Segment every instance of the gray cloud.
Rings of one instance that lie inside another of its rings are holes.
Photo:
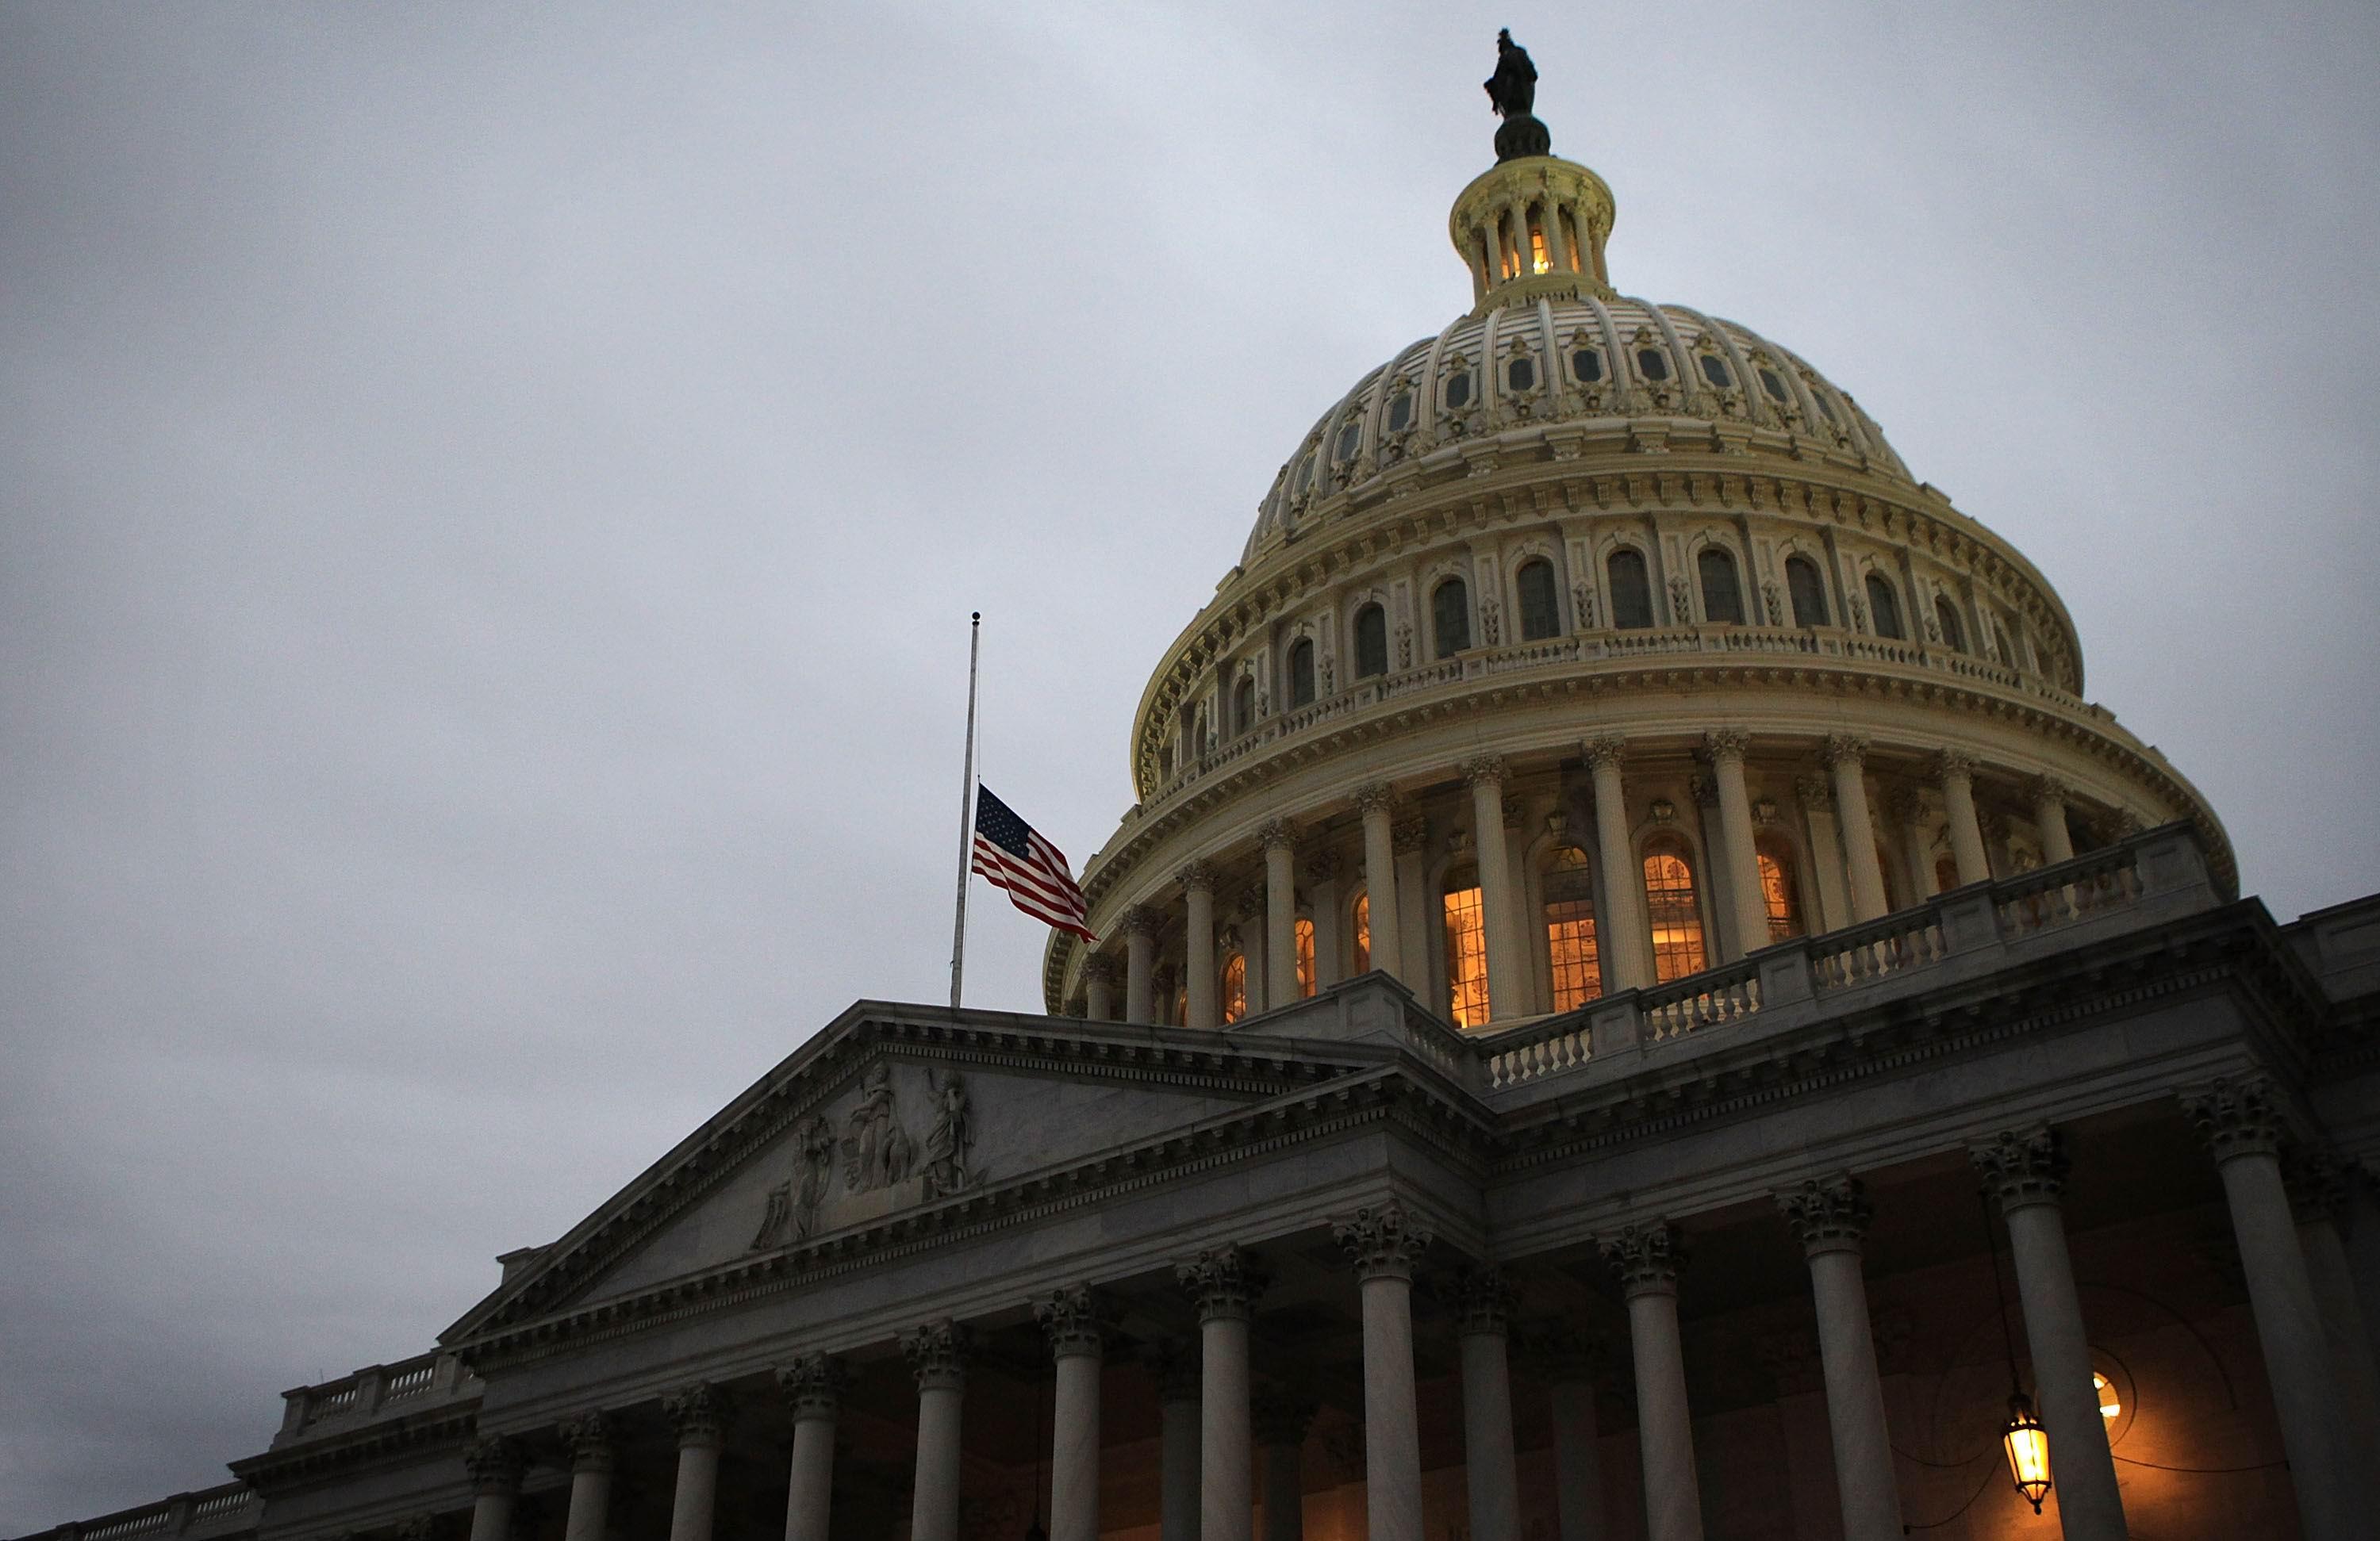
[[[0,19],[0,737],[7,916],[0,968],[10,1073],[0,1083],[0,1534],[206,1484],[269,1438],[283,1387],[416,1351],[494,1280],[492,1254],[553,1236],[858,994],[935,999],[944,989],[967,610],[986,610],[985,777],[1083,861],[1129,801],[1123,738],[1146,671],[1228,567],[1281,457],[1359,373],[1468,303],[1443,211],[1488,156],[1488,41],[1507,21],[1537,55],[1557,149],[1599,167],[1620,197],[1613,273],[1622,290],[1730,315],[1794,346],[1860,394],[1915,468],[2033,555],[2076,613],[2092,689],[2208,792],[2231,826],[2248,886],[2285,916],[2370,889],[2380,839],[2358,814],[2374,749],[2374,370],[2375,13],[2350,4],[2289,10],[1709,6],[1606,16],[1408,5],[1336,16],[1274,7],[756,7],[723,10],[13,6]],[[978,890],[970,1001],[1036,1006],[1039,932]]]

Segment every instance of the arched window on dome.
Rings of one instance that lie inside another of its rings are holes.
[[[1560,626],[1558,590],[1551,563],[1541,557],[1524,562],[1515,576],[1522,640],[1549,639],[1559,633]]]
[[[1900,641],[1905,637],[1897,591],[1889,580],[1879,574],[1872,572],[1866,576],[1864,584],[1873,628],[1877,637]]]
[[[1291,703],[1294,708],[1311,704],[1316,697],[1315,646],[1311,638],[1301,638],[1293,643],[1290,650],[1288,666]]]
[[[1413,421],[1414,399],[1412,390],[1401,382],[1389,403],[1386,428],[1390,433],[1402,432]]]
[[[1697,566],[1706,620],[1714,623],[1742,625],[1745,618],[1735,561],[1730,553],[1716,546],[1705,548],[1697,556]]]
[[[1572,373],[1579,383],[1585,385],[1599,383],[1605,378],[1602,351],[1581,339],[1574,339],[1571,358]]]
[[[1794,625],[1799,627],[1816,627],[1829,625],[1826,588],[1817,565],[1805,556],[1795,555],[1786,559],[1785,569]]]
[[[1805,930],[1792,849],[1786,842],[1772,835],[1764,835],[1755,840],[1755,854],[1767,921],[1767,943],[1779,942],[1803,934]]]
[[[1658,383],[1669,380],[1670,372],[1670,364],[1667,355],[1657,347],[1645,346],[1638,349],[1635,357],[1640,374],[1648,382]]]
[[[1362,426],[1360,419],[1353,419],[1344,425],[1339,433],[1334,449],[1334,462],[1343,464],[1354,459],[1360,443]]]
[[[1718,354],[1706,352],[1698,356],[1699,366],[1706,380],[1711,386],[1723,390],[1731,389],[1734,382],[1725,359]]]
[[[1658,835],[1645,845],[1642,868],[1658,982],[1666,983],[1701,971],[1706,966],[1702,918],[1692,860],[1683,840],[1673,834]]]
[[[1244,735],[1256,727],[1256,699],[1254,680],[1244,676],[1235,685],[1232,698],[1232,729],[1234,736]]]
[[[1524,394],[1534,390],[1536,382],[1535,357],[1525,352],[1517,352],[1508,361],[1506,367],[1506,389],[1515,394]]]
[[[1955,651],[1966,652],[1967,647],[1963,624],[1956,605],[1948,594],[1937,594],[1935,602],[1936,619],[1945,646]]]
[[[1358,677],[1368,677],[1385,674],[1389,669],[1385,613],[1381,606],[1375,602],[1364,605],[1357,611],[1354,619],[1354,648],[1355,673]]]
[[[1488,1021],[1488,982],[1487,973],[1482,894],[1475,868],[1463,867],[1449,870],[1443,891],[1442,905],[1450,1017],[1459,1028],[1484,1026]]]
[[[1247,1014],[1246,965],[1245,955],[1234,950],[1228,955],[1221,967],[1219,996],[1221,1021],[1226,1024],[1237,1023]]]
[[[1575,846],[1559,846],[1548,855],[1543,867],[1544,918],[1550,959],[1553,1009],[1558,1012],[1572,1011],[1602,994],[1598,940],[1594,910],[1592,872],[1585,853]]]
[[[1655,625],[1651,587],[1645,559],[1641,552],[1624,547],[1611,553],[1607,563],[1612,625],[1621,629],[1647,628]]]
[[[1445,381],[1442,391],[1442,399],[1447,409],[1458,411],[1467,408],[1471,404],[1474,392],[1474,380],[1467,365],[1459,361]]]
[[[1311,997],[1317,993],[1316,939],[1316,926],[1310,918],[1300,916],[1293,922],[1293,935],[1297,993],[1300,998]]]
[[[1359,975],[1371,968],[1368,892],[1356,894],[1351,912],[1351,934],[1353,938],[1353,973]]]
[[[1431,600],[1434,658],[1443,661],[1471,647],[1467,587],[1460,577],[1448,577],[1433,588]]]

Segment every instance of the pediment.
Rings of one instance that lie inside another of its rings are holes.
[[[860,1002],[561,1240],[520,1269],[443,1337],[449,1343],[488,1327],[635,1294],[669,1281],[875,1224],[995,1185],[1081,1163],[1377,1062],[1378,1052],[1359,1049],[1289,1060],[1259,1040],[987,1013],[950,1013]]]

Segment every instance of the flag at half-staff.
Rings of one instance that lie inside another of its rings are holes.
[[[1099,939],[1087,927],[1087,903],[1063,855],[988,789],[977,785],[971,868],[1008,892],[1014,906],[1030,916],[1094,942]]]

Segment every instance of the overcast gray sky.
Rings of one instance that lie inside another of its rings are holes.
[[[207,1485],[271,1436],[283,1388],[418,1352],[495,1281],[494,1253],[553,1237],[858,995],[933,1000],[945,989],[968,609],[985,611],[984,777],[1081,862],[1130,803],[1124,736],[1145,673],[1231,564],[1273,471],[1315,417],[1366,369],[1468,306],[1445,210],[1492,153],[1483,79],[1500,23],[1534,51],[1556,151],[1596,165],[1617,192],[1616,285],[1737,319],[1796,348],[1862,398],[1914,469],[2029,553],[2072,607],[2097,698],[2207,791],[2237,842],[2245,885],[2285,918],[2376,888],[2374,558],[2380,6],[1389,5],[524,7],[26,5],[0,8],[0,1535]],[[1035,1010],[1040,931],[978,887],[969,1002]]]

